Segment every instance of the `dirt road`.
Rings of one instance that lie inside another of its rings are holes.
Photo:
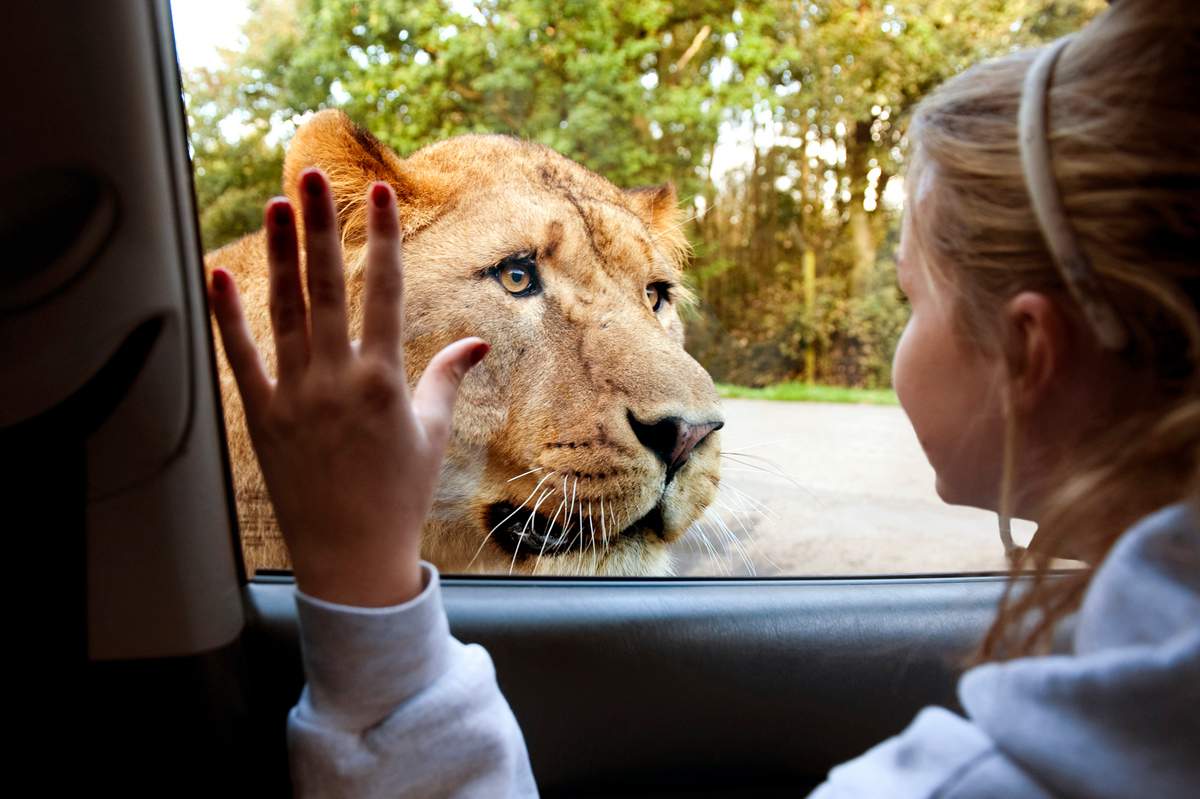
[[[1006,569],[994,514],[943,504],[934,491],[934,476],[900,407],[725,399],[726,425],[722,432],[722,490],[700,527],[673,548],[679,575],[841,575],[983,571]],[[1013,534],[1021,544],[1032,535],[1033,525],[1016,521]]]

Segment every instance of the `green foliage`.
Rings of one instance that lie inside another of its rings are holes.
[[[528,0],[497,0],[475,3],[469,17],[454,11],[463,4],[428,0],[407,3],[393,0],[263,0],[256,5],[244,52],[227,54],[226,68],[193,72],[186,79],[198,181],[221,193],[231,188],[225,157],[236,158],[246,142],[222,135],[221,119],[232,132],[247,131],[252,147],[274,148],[257,156],[262,167],[274,166],[274,174],[257,170],[234,183],[246,191],[229,203],[255,206],[277,192],[281,145],[307,112],[337,106],[402,154],[453,135],[471,132],[507,133],[543,142],[626,187],[674,180],[683,194],[696,194],[704,177],[698,167],[716,139],[722,91],[710,82],[711,58],[684,56],[695,41],[698,53],[713,49],[713,26],[730,15],[732,3],[611,2]],[[206,246],[213,247],[256,226],[239,227],[235,221],[255,218],[230,208],[203,226]]]
[[[890,389],[867,389],[793,382],[776,384],[762,388],[753,388],[737,385],[717,383],[718,395],[724,398],[759,399],[773,401],[813,402],[826,403],[888,405],[899,405],[898,400],[894,391]]]
[[[812,337],[818,350],[825,354],[818,372],[819,379],[842,385],[877,388],[891,385],[891,365],[896,344],[907,320],[907,308],[897,288],[888,286],[850,297],[827,295],[811,323]]]
[[[502,132],[542,142],[626,187],[672,180],[695,212],[688,231],[697,252],[691,278],[702,300],[698,316],[689,321],[689,348],[718,378],[755,385],[800,378],[807,352],[817,352],[817,379],[847,385],[886,386],[890,379],[890,357],[906,314],[890,275],[899,208],[886,200],[903,167],[904,121],[914,104],[937,84],[976,60],[1072,31],[1104,7],[1104,0],[839,0],[739,2],[716,0],[257,0],[245,31],[246,48],[225,54],[225,66],[184,75],[204,243],[210,250],[258,227],[262,202],[279,192],[283,147],[306,113],[338,106],[403,155],[435,141],[466,132]],[[801,266],[805,250],[816,254],[816,302],[808,306]]]
[[[687,348],[717,380],[749,387],[763,387],[803,379],[804,354],[810,346],[820,353],[814,378],[820,383],[876,389],[890,386],[893,351],[907,319],[907,306],[895,283],[894,268],[880,269],[877,283],[862,293],[848,294],[841,279],[818,278],[814,309],[806,310],[800,290],[790,291],[786,281],[772,281],[767,291],[748,297],[748,308],[739,316],[740,326],[730,330],[711,311],[688,323]]]

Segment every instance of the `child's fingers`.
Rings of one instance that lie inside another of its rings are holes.
[[[307,283],[311,308],[311,344],[314,357],[335,361],[342,361],[350,354],[346,312],[342,252],[335,211],[327,180],[319,170],[311,169],[301,174],[300,185],[304,217]]]
[[[280,382],[287,382],[298,378],[304,371],[309,358],[305,302],[300,281],[298,248],[292,209],[285,198],[277,198],[267,204],[265,215],[270,283],[269,300],[270,315],[275,342],[278,375]]]
[[[403,363],[401,329],[403,293],[402,236],[393,193],[388,184],[376,183],[369,190],[368,246],[362,351],[376,354],[401,367]]]
[[[230,275],[222,269],[216,269],[212,276],[211,302],[215,313],[223,345],[245,407],[248,418],[256,417],[269,399],[271,385],[245,320],[235,285]]]
[[[435,355],[424,371],[416,387],[413,398],[414,411],[422,423],[427,435],[439,452],[443,450],[448,440],[456,396],[463,377],[487,354],[490,348],[487,343],[478,338],[468,338],[452,343]]]

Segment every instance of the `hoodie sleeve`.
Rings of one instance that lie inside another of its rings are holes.
[[[901,799],[961,799],[981,797],[1084,797],[1104,799],[1139,796],[1179,799],[1196,796],[1200,780],[1200,573],[1200,529],[1189,507],[1177,505],[1150,516],[1125,533],[1093,578],[1077,620],[1073,655],[1022,658],[973,668],[960,680],[959,693],[966,718],[939,708],[924,709],[904,732],[830,772],[829,780],[812,795],[818,799],[883,796]]]
[[[423,563],[425,589],[408,603],[386,608],[356,608],[323,601],[296,591],[306,685],[288,720],[289,758],[297,797],[442,797],[534,797],[537,793],[520,728],[498,687],[492,662],[483,647],[464,645],[450,636],[435,567]]]
[[[1025,799],[1048,799],[1052,797],[1014,762],[980,729],[968,720],[941,708],[925,708],[904,732],[883,742],[859,757],[832,769],[828,780],[811,795],[810,799],[865,799],[869,797],[887,796],[893,799],[961,799],[991,797],[1021,797]]]
[[[960,683],[959,696],[966,711],[1007,753],[1057,794],[1101,799],[1133,796],[1194,797],[1200,784],[1200,604],[1200,531],[1189,506],[1176,505],[1148,517],[1125,533],[1094,575],[1080,611],[1074,637],[1074,655],[1020,659],[973,668]]]

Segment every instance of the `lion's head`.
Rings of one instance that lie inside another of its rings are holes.
[[[668,569],[667,545],[681,536],[713,500],[719,480],[717,431],[723,422],[710,376],[684,351],[679,306],[688,297],[680,279],[687,248],[671,186],[626,191],[544,146],[502,136],[463,136],[432,145],[403,160],[339,112],[326,110],[300,128],[287,151],[283,184],[293,192],[299,170],[316,165],[330,175],[345,243],[352,335],[361,321],[366,187],[376,179],[394,186],[405,231],[406,353],[411,382],[440,347],[471,334],[491,342],[492,352],[464,381],[456,408],[454,432],[433,511],[424,531],[422,555],[446,571],[611,574],[661,573]],[[242,240],[208,259],[237,273],[260,345],[270,341],[262,241]],[[258,472],[246,440],[231,441],[239,499],[261,500],[253,513],[266,513]],[[230,426],[232,439],[246,437],[238,418]],[[226,405],[236,402],[226,373]]]

